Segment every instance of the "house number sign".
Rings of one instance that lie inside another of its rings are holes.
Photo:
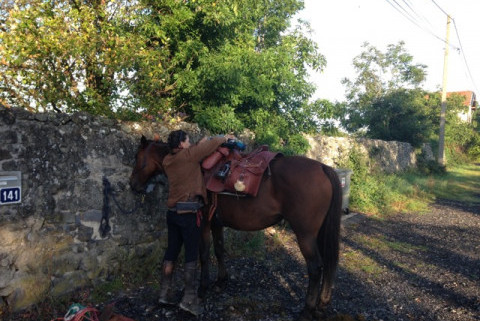
[[[21,202],[21,171],[11,171],[9,172],[0,172],[0,205],[3,205],[19,203]]]

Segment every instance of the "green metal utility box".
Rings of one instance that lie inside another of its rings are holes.
[[[352,170],[348,169],[335,169],[336,172],[339,177],[342,189],[343,194],[342,203],[342,209],[345,214],[349,214],[349,204],[350,188],[351,176],[353,172]]]

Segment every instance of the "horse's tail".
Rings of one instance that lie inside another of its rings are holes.
[[[324,222],[317,237],[320,252],[323,263],[323,277],[322,296],[326,295],[329,296],[334,282],[339,259],[341,213],[342,199],[342,190],[338,175],[332,167],[323,164],[323,169],[330,181],[332,186],[332,197],[329,209]]]

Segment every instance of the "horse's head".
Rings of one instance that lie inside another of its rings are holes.
[[[133,190],[137,192],[145,192],[148,183],[151,178],[157,175],[164,174],[164,170],[162,164],[163,158],[169,153],[168,144],[161,141],[156,141],[148,140],[142,135],[135,159],[135,164],[130,179],[130,185]]]

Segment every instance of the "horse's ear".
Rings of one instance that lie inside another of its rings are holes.
[[[140,143],[141,143],[141,146],[142,148],[146,146],[147,144],[147,140],[145,136],[143,135],[142,135]]]

